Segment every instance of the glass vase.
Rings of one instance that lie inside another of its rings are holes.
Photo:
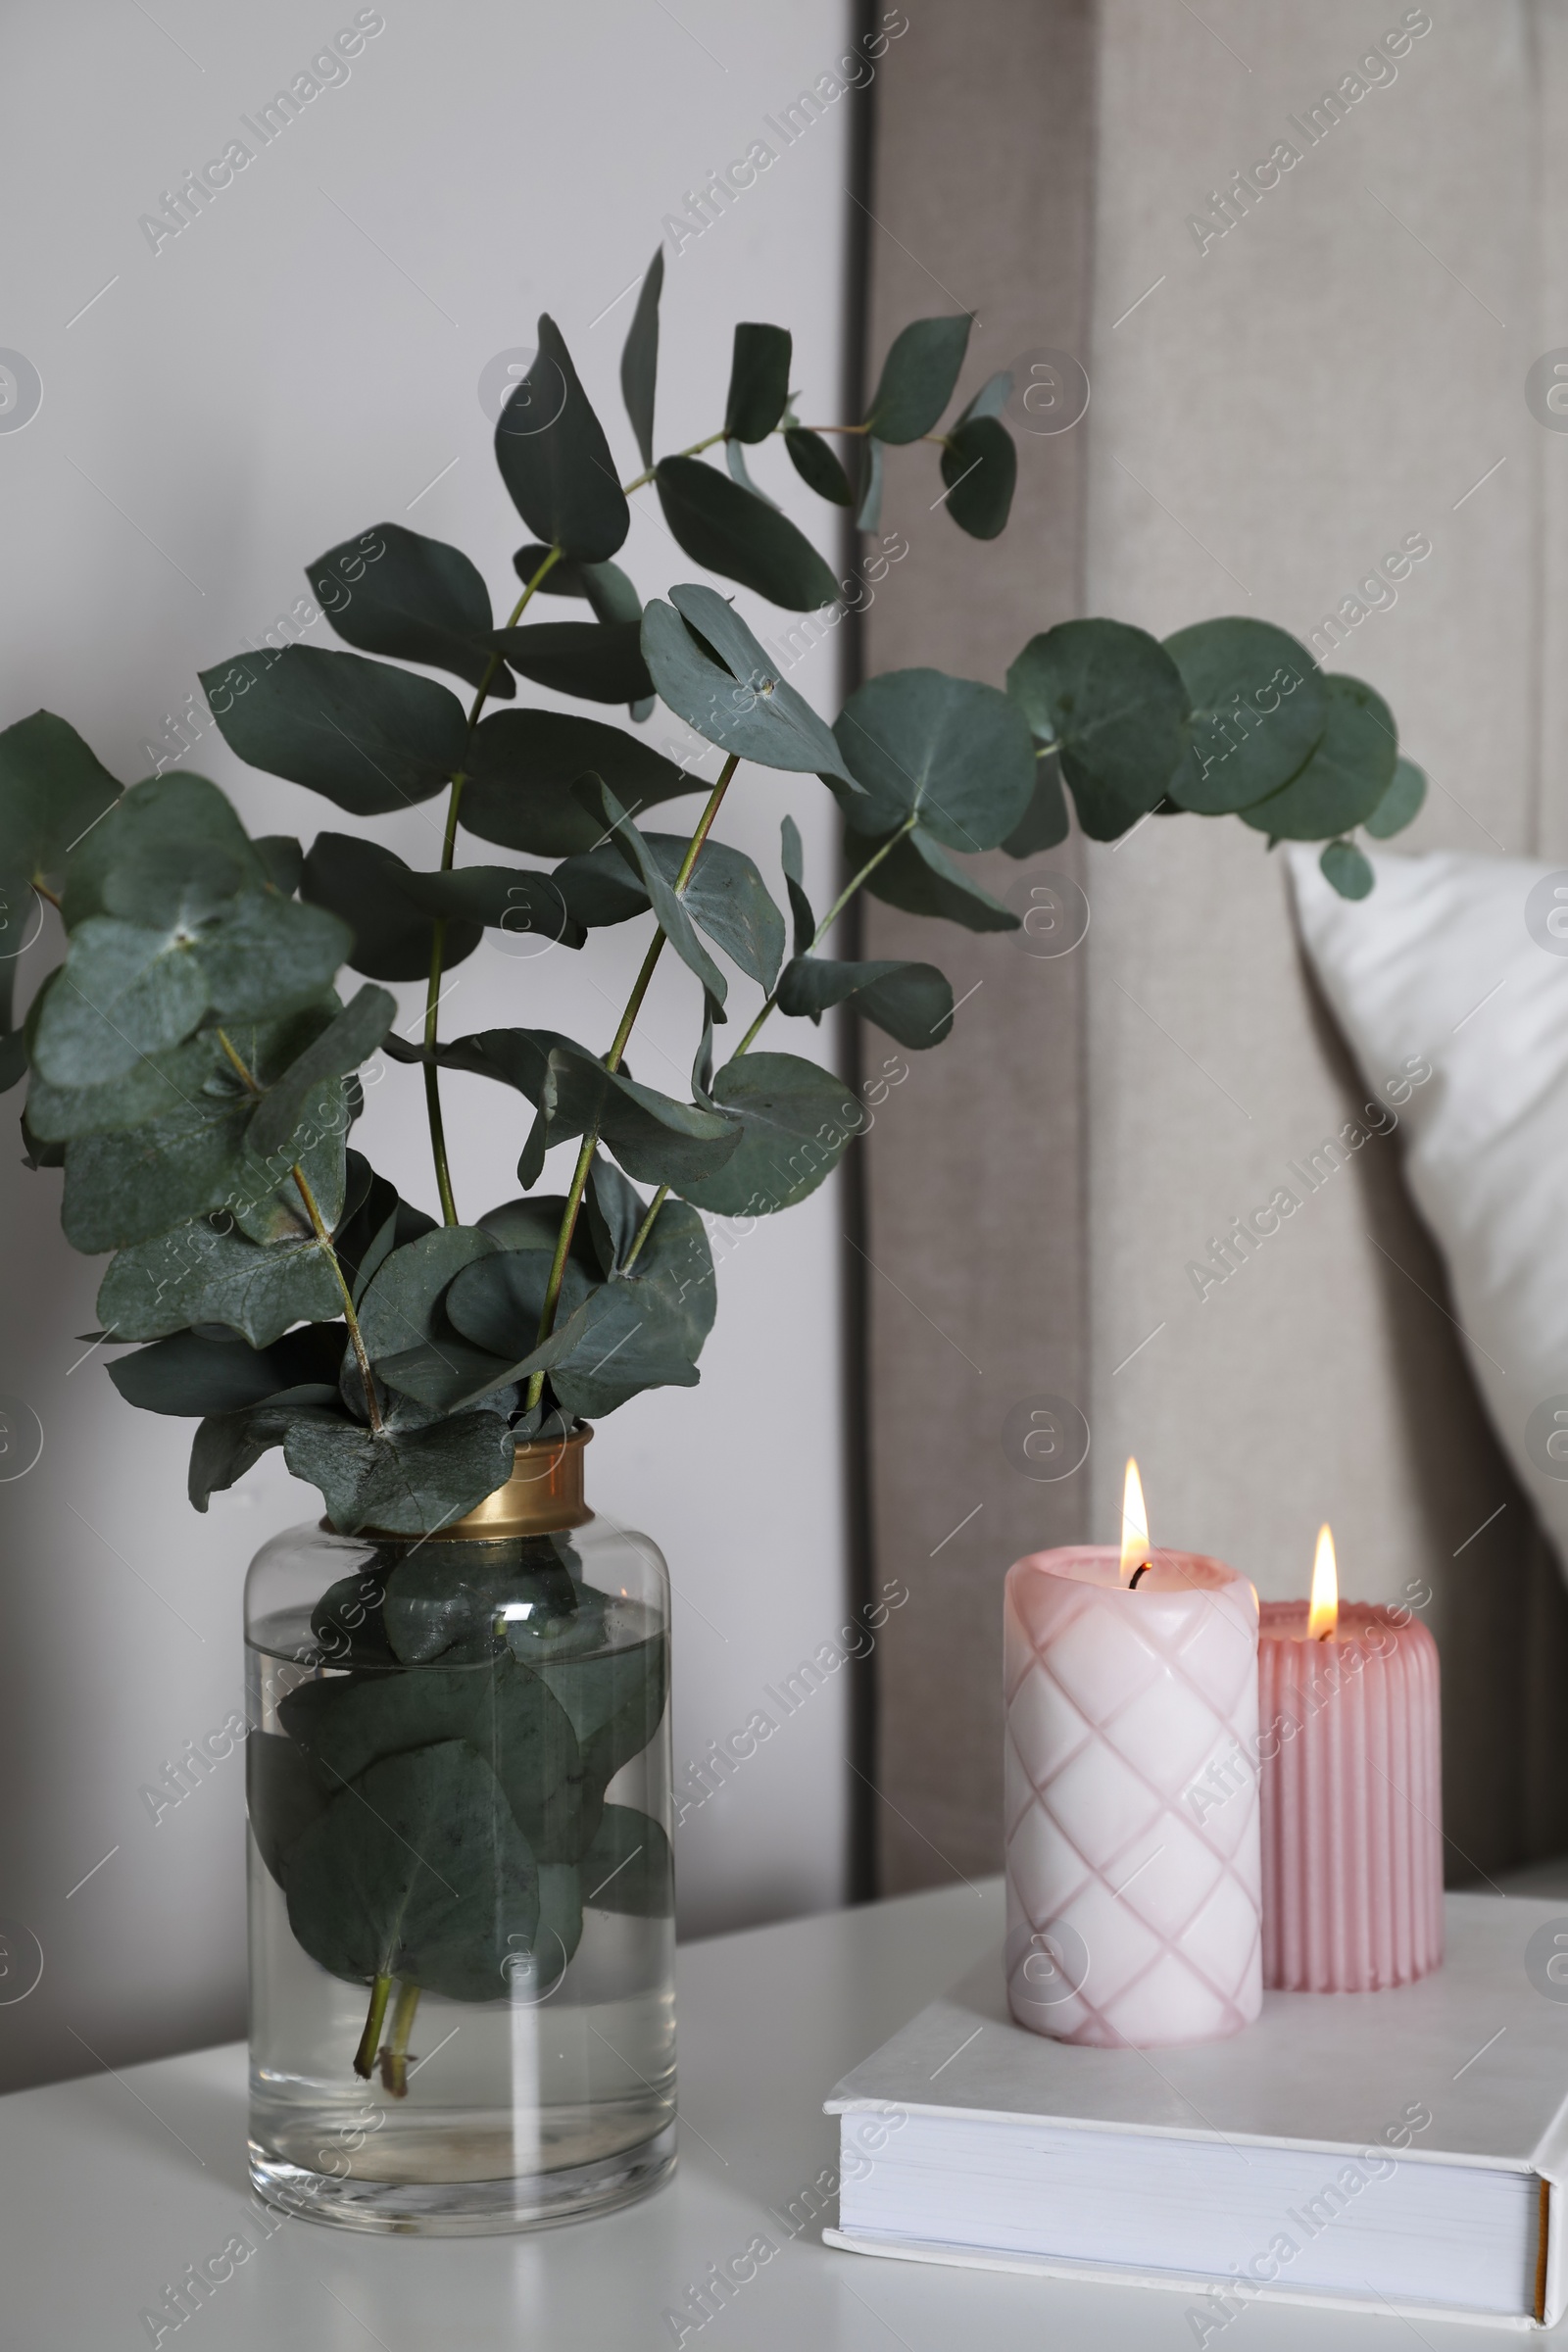
[[[514,2230],[609,2210],[654,2188],[674,2166],[673,1887],[669,1834],[668,1588],[663,1558],[648,1539],[606,1525],[582,1501],[583,1430],[567,1441],[519,1447],[510,1483],[438,1537],[342,1536],[312,1522],[276,1537],[255,1557],[246,1586],[252,2180],[263,2197],[291,2213],[369,2230],[458,2234]]]

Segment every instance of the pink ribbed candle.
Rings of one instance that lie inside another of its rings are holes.
[[[1249,1581],[1207,1557],[1157,1550],[1134,1589],[1121,1581],[1118,1550],[1105,1546],[1044,1551],[1015,1562],[1004,1581],[1006,1964],[1010,2013],[1019,2024],[1069,2042],[1156,2048],[1229,2035],[1257,2016],[1261,2005],[1257,1785],[1251,1773],[1232,1770],[1228,1802],[1194,1802],[1194,1783],[1255,1751],[1257,1598]]]
[[[1264,1603],[1259,1638],[1259,1748],[1262,1831],[1263,1982],[1271,1990],[1368,1991],[1409,1984],[1440,1965],[1443,1957],[1443,1860],[1439,1660],[1435,1642],[1408,1613],[1353,1602],[1341,1607],[1337,1632],[1321,1641],[1306,1639],[1307,1603]]]

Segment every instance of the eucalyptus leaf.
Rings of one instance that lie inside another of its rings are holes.
[[[974,852],[999,846],[1024,817],[1034,792],[1035,762],[1029,728],[1015,702],[995,688],[927,668],[882,673],[858,689],[848,701],[833,730],[857,790],[833,789],[850,823],[862,833],[886,832],[910,816],[918,816],[923,831],[948,847]]]
[[[1285,631],[1249,617],[1208,620],[1174,634],[1164,645],[1179,669],[1191,703],[1194,741],[1164,788],[1179,806],[1204,814],[1239,811],[1280,789],[1308,760],[1328,724],[1328,708],[1323,682],[1308,651]]]
[[[654,691],[639,645],[640,618],[610,622],[546,622],[493,631],[490,641],[515,671],[539,684],[577,698],[601,702],[631,702]]]
[[[591,1162],[583,1203],[600,1271],[608,1277],[622,1265],[643,1222],[647,1203],[618,1168],[597,1152]]]
[[[555,564],[540,584],[539,593],[586,599],[600,622],[639,622],[643,603],[627,574],[614,563],[586,564],[561,560]],[[534,577],[549,551],[535,542],[515,552],[513,565],[525,584]]]
[[[1064,622],[1030,641],[1007,670],[1007,691],[1041,743],[1055,745],[1085,831],[1095,840],[1114,840],[1155,805],[1190,742],[1187,688],[1169,653],[1149,633],[1116,621],[1089,619]]]
[[[396,1001],[383,989],[366,985],[274,1083],[258,1106],[247,1137],[247,1149],[262,1160],[277,1163],[281,1174],[296,1156],[299,1127],[312,1116],[325,1117],[336,1097],[336,1083],[369,1057],[381,1043],[397,1012]]]
[[[1364,899],[1375,885],[1375,872],[1365,855],[1352,843],[1341,839],[1330,842],[1323,850],[1319,862],[1325,878],[1342,898],[1352,901]]]
[[[583,1304],[581,1328],[570,1349],[559,1355],[549,1371],[553,1391],[565,1411],[581,1416],[603,1415],[650,1387],[697,1385],[696,1360],[713,1321],[716,1302],[711,1256],[700,1216],[682,1201],[666,1200],[634,1265],[596,1288]]]
[[[440,1301],[457,1275],[476,1259],[496,1252],[500,1246],[493,1236],[475,1227],[438,1226],[420,1238],[391,1252],[366,1291],[360,1309],[361,1338],[373,1364],[422,1342],[439,1341],[446,1327]]]
[[[464,708],[446,686],[393,666],[357,656],[292,645],[279,653],[244,654],[200,675],[222,738],[240,760],[322,794],[350,813],[368,817],[422,802],[442,788],[463,760],[467,729]]]
[[[606,1804],[594,1841],[582,1858],[579,1870],[584,1907],[642,1918],[671,1917],[674,1909],[673,1857],[665,1831],[655,1818],[628,1805]]]
[[[769,325],[743,322],[736,324],[724,425],[725,437],[749,444],[759,443],[771,434],[782,418],[789,394],[792,339],[788,330]]]
[[[53,1085],[34,1072],[27,1099],[27,1118],[33,1133],[43,1140],[65,1142],[76,1137],[138,1129],[179,1112],[201,1095],[208,1082],[228,1068],[214,1031],[205,1029],[163,1054],[142,1055],[119,1076],[104,1083],[77,1088]]]
[[[792,817],[786,815],[781,822],[781,863],[785,876],[793,922],[793,954],[798,956],[807,954],[814,943],[816,925],[813,911],[804,886],[804,850],[799,829]]]
[[[218,861],[237,870],[238,879],[262,887],[270,879],[266,862],[225,795],[215,783],[198,774],[176,770],[133,784],[91,825],[74,849],[66,865],[61,914],[69,932],[92,915],[108,913],[156,924],[169,919],[185,878]],[[133,903],[110,903],[111,878],[150,872],[167,877],[174,895],[166,911],[139,912]]]
[[[885,473],[884,443],[873,437],[863,443],[864,463],[856,526],[861,532],[875,532],[880,529]]]
[[[978,418],[1002,418],[1015,383],[1010,370],[1003,369],[990,376],[966,406],[958,421],[960,426]]]
[[[790,1054],[753,1052],[730,1061],[717,1072],[712,1099],[739,1125],[742,1139],[727,1163],[714,1176],[674,1186],[681,1197],[698,1207],[722,1215],[773,1213],[795,1204],[816,1189],[838,1163],[851,1139],[866,1125],[865,1112],[842,1080],[819,1066]]]
[[[584,933],[571,919],[562,896],[547,877],[516,867],[477,866],[435,872],[417,872],[379,844],[341,834],[319,834],[305,864],[304,889],[312,903],[326,906],[355,929],[352,965],[377,979],[425,979],[430,968],[436,920],[443,921],[442,968],[454,968],[474,951],[488,925],[517,937],[532,932],[572,948],[581,947]]]
[[[817,772],[850,780],[836,738],[807,702],[779,676],[779,669],[723,596],[697,584],[673,587],[669,604],[655,600],[645,609],[642,648],[661,698],[699,734],[726,751],[764,765],[795,772]]]
[[[323,1418],[296,1418],[284,1438],[284,1454],[290,1472],[319,1487],[334,1527],[350,1535],[368,1525],[392,1534],[428,1535],[452,1523],[504,1484],[511,1472],[514,1450],[512,1433],[501,1414],[481,1410],[462,1413],[419,1429],[375,1434],[347,1419],[330,1424]]]
[[[109,1364],[109,1377],[127,1402],[162,1414],[194,1417],[238,1412],[302,1387],[320,1392],[308,1400],[328,1403],[334,1395],[347,1334],[342,1323],[307,1324],[260,1350],[228,1335],[220,1339],[185,1329]]]
[[[993,416],[983,416],[961,419],[947,439],[940,463],[941,477],[947,486],[946,509],[956,523],[972,537],[987,541],[1000,535],[1008,520],[1016,480],[1017,466],[1015,445],[1005,427]]]
[[[574,786],[575,795],[602,822],[648,896],[660,926],[677,955],[695,974],[716,1004],[723,1004],[728,984],[697,938],[690,911],[615,796],[600,779],[589,776]]]
[[[819,434],[808,428],[792,426],[784,434],[786,449],[798,474],[820,496],[839,506],[848,507],[854,505],[854,493],[844,468],[828,442]]]
[[[540,541],[580,562],[602,562],[615,555],[629,528],[629,511],[606,437],[579,380],[564,341],[554,320],[546,314],[538,321],[538,351],[528,373],[507,400],[496,428],[495,451],[503,480],[524,522]]]
[[[709,838],[700,852],[682,899],[692,922],[766,991],[772,987],[783,954],[785,923],[754,861],[742,852]],[[652,902],[635,866],[629,864],[616,843],[559,866],[552,877],[576,922],[590,927],[618,923],[647,910]],[[641,836],[646,851],[671,889],[690,846],[681,836],[650,833]]]
[[[188,1477],[188,1497],[195,1510],[206,1513],[213,1493],[231,1489],[268,1451],[281,1445],[291,1426],[315,1414],[323,1419],[334,1418],[310,1401],[278,1397],[245,1410],[210,1416],[200,1423],[193,1439]]]
[[[543,1663],[535,1670],[564,1707],[571,1723],[591,1781],[603,1788],[624,1765],[640,1755],[656,1733],[664,1713],[669,1688],[667,1637],[660,1633],[643,1642],[577,1658],[562,1658]]]
[[[295,1841],[284,1864],[289,1925],[297,1942],[327,1973],[354,1984],[391,1975],[456,2001],[494,2001],[508,1992],[507,1963],[531,1946],[540,1921],[538,1866],[490,1767],[464,1741],[447,1741],[384,1759],[343,1789]]]
[[[1063,789],[1060,757],[1054,750],[1041,750],[1036,755],[1034,792],[1023,818],[1000,846],[1013,858],[1027,858],[1058,845],[1069,835],[1069,818]]]
[[[496,1774],[514,1821],[539,1860],[574,1860],[581,1846],[584,1768],[571,1720],[546,1684],[513,1659],[503,1641],[477,1672],[459,1642],[436,1653],[445,1663],[421,1662],[415,1671],[355,1673],[302,1684],[282,1701],[278,1717],[323,1790],[339,1789],[387,1757],[462,1740]],[[460,1565],[443,1560],[440,1601],[461,1623],[476,1599],[490,1624],[537,1580],[504,1562],[470,1555],[494,1553],[499,1547],[466,1545],[469,1558]],[[429,1549],[428,1545],[393,1569],[386,1586],[385,1615],[394,1622],[410,1570],[417,1574]]]
[[[949,404],[962,367],[972,322],[968,315],[921,319],[904,327],[890,348],[866,420],[875,439],[886,444],[906,444],[933,430]]]
[[[73,726],[41,709],[0,732],[0,872],[53,884],[62,876],[70,851],[113,806],[122,789]]]
[[[1401,757],[1396,760],[1393,779],[1376,807],[1363,822],[1366,832],[1376,840],[1388,839],[1411,823],[1426,800],[1427,777],[1417,764]]]
[[[1279,793],[1241,811],[1243,821],[1276,839],[1319,840],[1350,830],[1375,812],[1393,781],[1397,758],[1396,732],[1392,712],[1376,691],[1353,678],[1333,674],[1322,679],[1328,718],[1320,741],[1305,764]]]
[[[855,962],[797,956],[784,970],[778,986],[778,1008],[788,1015],[808,1015],[818,1020],[823,1010],[845,1003],[912,1050],[920,1052],[944,1041],[952,1030],[954,1008],[951,985],[943,974],[931,964],[903,961]]]
[[[489,594],[479,571],[461,550],[394,523],[382,522],[357,540],[334,547],[305,570],[337,634],[362,652],[438,666],[506,699],[514,692],[510,676],[493,664],[487,640],[494,624]],[[345,558],[360,558],[365,540],[374,537],[382,551],[344,596],[339,581]]]
[[[659,462],[655,479],[665,521],[676,542],[694,562],[752,590],[788,611],[813,611],[834,601],[839,591],[833,572],[790,518],[696,457],[671,457]]]
[[[457,1276],[446,1297],[446,1313],[454,1328],[472,1345],[508,1363],[527,1357],[539,1343],[539,1328],[552,1269],[553,1247],[503,1251],[476,1259]],[[557,1314],[563,1323],[583,1303],[593,1286],[581,1263],[569,1257],[564,1265]]]
[[[645,468],[653,466],[654,426],[659,337],[659,308],[664,270],[663,244],[658,246],[643,280],[620,361],[620,382],[624,402]]]
[[[227,1324],[254,1348],[269,1348],[298,1321],[329,1321],[341,1308],[341,1295],[327,1254],[316,1240],[263,1247],[199,1220],[120,1250],[111,1262],[98,1293],[97,1309],[101,1323],[122,1341],[153,1341],[197,1324]]]
[[[587,771],[597,774],[633,812],[709,788],[703,781],[617,727],[566,713],[523,710],[483,719],[475,735],[460,808],[460,822],[468,833],[517,851],[556,858],[593,850],[603,839],[604,829],[571,794],[570,785]]]
[[[745,446],[739,439],[727,439],[724,445],[725,465],[731,478],[742,490],[776,511],[780,511],[777,502],[767,497],[752,477],[745,458]]]
[[[907,912],[943,917],[977,932],[1019,929],[1021,919],[958,867],[922,826],[915,829],[893,848],[863,885],[871,895]],[[866,843],[855,843],[850,855],[858,862]]]
[[[251,845],[262,866],[266,880],[285,898],[298,894],[303,870],[303,852],[300,842],[292,836],[271,835],[257,838]]]
[[[303,1752],[288,1739],[253,1726],[245,1741],[246,1798],[249,1826],[259,1853],[271,1878],[281,1886],[286,1858],[305,1829],[323,1812],[329,1799],[319,1787]]]

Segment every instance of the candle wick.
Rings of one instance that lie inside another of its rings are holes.
[[[1152,1565],[1152,1561],[1145,1560],[1134,1572],[1129,1583],[1129,1590],[1136,1590],[1141,1577],[1148,1572]]]

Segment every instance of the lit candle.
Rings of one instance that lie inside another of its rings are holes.
[[[1053,1549],[1022,1558],[1007,1571],[1004,1601],[1005,1804],[1008,2006],[1019,2024],[1069,2042],[1154,2047],[1220,2038],[1253,2020],[1261,2007],[1257,1779],[1233,1761],[1255,1753],[1257,1598],[1250,1582],[1212,1558],[1152,1548],[1136,1463],[1128,1462],[1122,1545]],[[1211,1808],[1193,1802],[1193,1786],[1216,1771],[1229,1775],[1231,1798]]]
[[[1443,1862],[1439,1658],[1432,1635],[1405,1610],[1339,1601],[1333,1539],[1326,1524],[1318,1536],[1310,1600],[1264,1603],[1259,1640],[1259,1758],[1262,1824],[1264,1984],[1296,1991],[1369,1991],[1408,1984],[1440,1965],[1443,1955]]]

